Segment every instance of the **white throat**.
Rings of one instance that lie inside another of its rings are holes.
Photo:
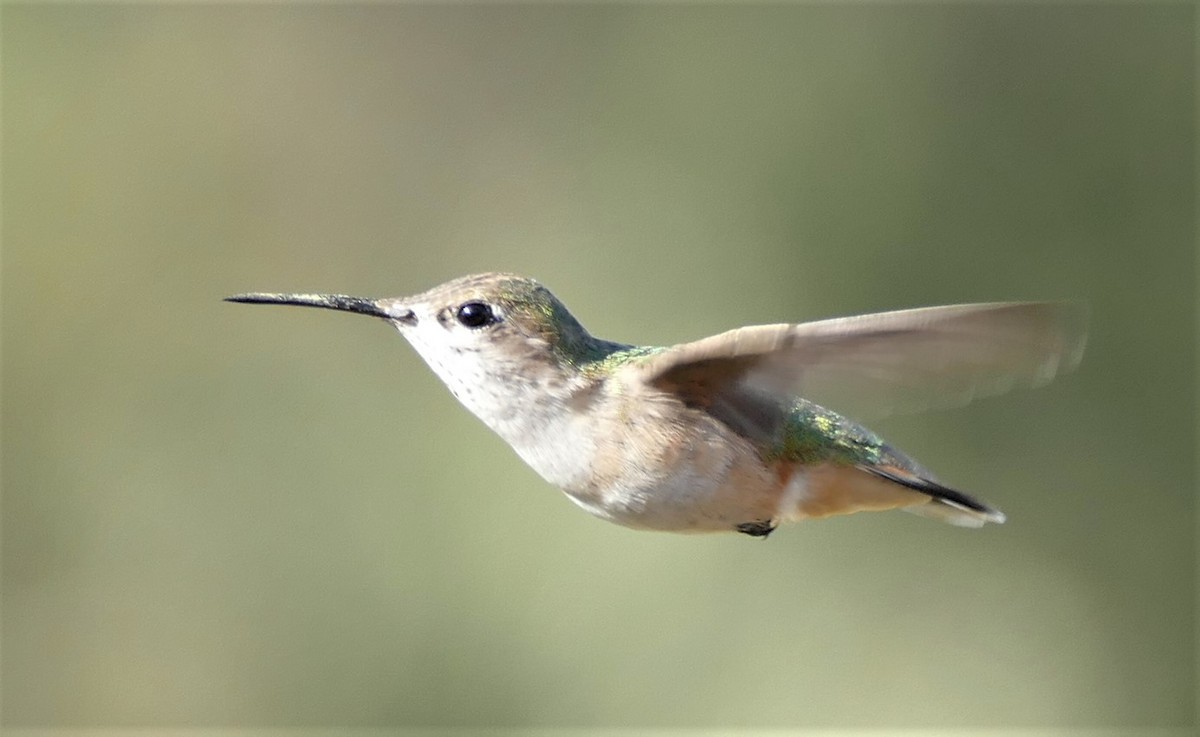
[[[570,397],[581,388],[579,380],[542,364],[532,366],[515,362],[507,364],[488,359],[478,351],[430,343],[421,339],[419,331],[402,331],[416,351],[464,406],[509,444],[523,460],[548,482],[562,489],[578,488],[590,479],[592,463],[596,449],[595,436],[586,413],[573,412],[569,405]]]

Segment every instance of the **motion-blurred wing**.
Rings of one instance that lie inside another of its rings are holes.
[[[1083,305],[1068,303],[991,303],[913,309],[804,323],[745,327],[675,347],[629,368],[647,383],[678,394],[688,403],[724,413],[744,414],[752,426],[757,418],[764,431],[773,421],[770,404],[786,404],[790,397],[800,396],[859,419],[890,413],[960,405],[979,397],[999,394],[1017,386],[1040,386],[1079,364],[1085,343],[1087,312]]]

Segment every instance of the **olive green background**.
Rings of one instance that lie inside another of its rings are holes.
[[[1194,12],[1190,5],[458,6],[4,5],[3,12],[3,530],[2,693],[6,727],[138,726],[1039,727],[1187,728],[1195,716],[1195,465]],[[785,527],[769,539],[637,533],[590,518],[538,478],[451,397],[398,336],[376,321],[332,313],[223,304],[221,296],[247,290],[332,291],[378,296],[412,293],[463,273],[502,269],[534,275],[552,288],[596,335],[644,344],[685,341],[737,326],[960,301],[1070,297],[1091,303],[1094,327],[1081,371],[1043,388],[936,414],[888,418],[874,426],[953,483],[1004,508],[1009,524],[971,532],[895,512]]]

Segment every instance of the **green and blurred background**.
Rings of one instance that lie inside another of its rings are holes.
[[[3,122],[3,530],[2,689],[4,727],[536,726],[793,728],[1154,727],[1185,732],[1195,723],[1196,484],[1195,25],[1192,5],[827,4],[754,6],[6,5],[2,14]],[[695,537],[628,531],[582,514],[459,406],[398,336],[375,321],[330,313],[226,305],[219,298],[243,290],[331,291],[376,296],[414,293],[454,276],[488,269],[528,273],[552,287],[595,334],[629,342],[671,344],[738,326],[961,301],[1072,297],[1092,304],[1093,332],[1081,371],[1043,389],[875,426],[949,480],[1006,510],[1009,524],[970,532],[902,514],[863,515],[782,529],[766,543],[735,535]]]

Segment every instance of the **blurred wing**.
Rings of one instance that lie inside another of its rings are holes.
[[[630,368],[643,382],[680,395],[689,404],[714,409],[720,414],[744,414],[751,425],[757,421],[764,431],[778,419],[770,416],[770,404],[784,404],[789,397],[802,396],[828,408],[860,419],[889,413],[962,405],[978,397],[999,394],[1017,386],[1040,386],[1079,364],[1086,338],[1087,312],[1083,305],[1067,303],[991,303],[913,309],[804,323],[746,327],[674,347]]]

